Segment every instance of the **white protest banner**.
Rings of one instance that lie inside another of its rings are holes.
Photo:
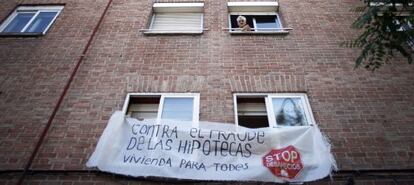
[[[97,145],[96,149],[87,163],[87,167],[96,167],[103,171],[132,176],[148,176],[184,179],[224,181],[251,181],[274,182],[305,182],[317,180],[328,176],[335,167],[335,162],[330,150],[330,146],[320,132],[317,126],[298,126],[275,128],[250,129],[229,124],[205,122],[200,122],[198,127],[192,127],[192,122],[185,122],[166,120],[161,120],[157,124],[155,120],[146,120],[142,121],[132,118],[126,118],[120,111],[113,114]]]

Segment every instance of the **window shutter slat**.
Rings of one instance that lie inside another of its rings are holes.
[[[151,30],[156,31],[176,31],[174,30],[181,31],[201,31],[202,25],[201,27],[202,22],[201,19],[202,15],[201,13],[156,13],[155,15],[154,13],[154,18],[152,23]]]

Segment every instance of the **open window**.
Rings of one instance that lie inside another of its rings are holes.
[[[414,29],[414,25],[409,21],[407,17],[400,17],[400,20],[395,20],[395,23],[397,26],[398,27],[397,30],[398,31],[404,34],[407,38],[407,42],[406,42],[409,47],[413,50],[414,50],[414,36],[412,36],[413,31]]]
[[[278,11],[278,2],[228,2],[229,18],[229,29],[230,33],[248,33],[252,34],[257,33],[267,33],[271,34],[280,33],[288,33],[288,30],[291,30],[291,28],[284,28],[281,21]]]
[[[256,128],[269,127],[269,124],[268,117],[266,109],[265,96],[238,96],[236,97],[237,107],[237,115],[238,125],[250,128]]]
[[[1,34],[6,35],[44,35],[50,27],[63,8],[63,6],[20,6],[1,24],[0,29]]]
[[[246,94],[238,93],[234,95],[235,111],[235,116],[236,124],[242,126],[250,128],[276,127],[285,126],[308,126],[314,124],[314,120],[306,94],[300,93],[290,93],[268,94]]]
[[[174,33],[189,34],[201,34],[203,31],[203,15],[204,3],[154,3],[153,8],[153,13],[150,24],[148,29],[141,30],[145,33],[150,34],[170,34]]]
[[[127,116],[139,119],[139,120],[152,119],[167,119],[172,120],[187,121],[198,122],[199,116],[199,94],[189,93],[129,93],[126,98],[123,109],[124,114]]]
[[[155,95],[153,96],[134,96],[130,97],[129,101],[129,105],[127,111],[127,115],[134,118],[140,119],[156,119],[158,114],[158,110],[160,102],[161,96],[159,95]]]
[[[396,31],[400,35],[391,37],[398,37],[402,40],[406,40],[406,44],[414,51],[414,24],[411,16],[410,18],[411,13],[414,9],[414,3],[411,1],[397,1],[375,0],[370,1],[366,1],[370,7],[374,7],[378,8],[377,11],[378,16],[380,17],[384,16],[384,12],[388,12],[384,22],[387,26],[387,31],[392,31],[392,32]]]

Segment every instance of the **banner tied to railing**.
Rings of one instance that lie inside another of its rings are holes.
[[[132,118],[125,118],[121,111],[117,111],[112,116],[100,139],[94,152],[87,163],[87,167],[96,167],[103,171],[137,177],[138,176],[145,177],[149,176],[199,180],[224,181],[251,181],[274,182],[304,182],[317,180],[328,176],[336,166],[335,161],[330,151],[330,145],[316,126],[298,126],[275,128],[250,129],[236,126],[232,124],[205,122],[197,123],[163,120],[157,123],[156,120],[146,120],[142,121]]]

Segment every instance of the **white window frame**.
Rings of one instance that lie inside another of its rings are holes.
[[[141,31],[145,34],[172,34],[176,33],[183,34],[199,34],[203,33],[204,29],[204,3],[154,3],[153,7],[153,11],[151,16],[151,20],[148,29],[143,29],[139,30]],[[200,18],[200,26],[198,30],[154,30],[153,27],[154,20],[157,13],[198,13],[201,15]]]
[[[237,126],[239,126],[238,119],[238,113],[237,98],[240,97],[263,97],[265,100],[266,109],[268,118],[269,126],[271,128],[286,127],[290,127],[288,126],[284,126],[278,125],[277,126],[275,114],[274,116],[273,103],[272,98],[300,98],[302,103],[302,105],[307,122],[307,126],[311,126],[316,124],[315,120],[313,116],[311,107],[310,106],[308,98],[306,93],[233,93],[234,110],[235,122]]]
[[[55,21],[64,7],[65,6],[19,6],[0,26],[0,32],[3,33],[7,34],[9,32],[3,32],[6,27],[13,21],[20,12],[31,12],[35,13],[34,15],[20,32],[16,32],[19,33],[29,33],[24,31],[28,30],[27,29],[36,18],[41,12],[56,12],[56,16],[54,17],[46,28],[41,34],[44,35]]]
[[[262,1],[256,1],[252,2],[228,2],[227,5],[229,10],[232,11],[255,11],[260,10],[258,11],[269,12],[274,12],[278,11],[279,6],[278,2],[274,1],[260,2]]]
[[[125,99],[122,111],[124,115],[127,115],[127,111],[129,104],[131,98],[136,97],[146,97],[157,96],[161,96],[158,108],[157,117],[157,124],[161,120],[164,103],[165,98],[193,98],[193,111],[192,122],[192,126],[198,127],[199,119],[199,107],[200,97],[199,93],[128,93]]]
[[[230,12],[228,16],[228,18],[229,32],[234,33],[239,33],[242,31],[234,31],[235,28],[231,28],[231,16],[234,15],[267,15],[276,16],[276,18],[279,23],[280,27],[280,30],[274,30],[270,29],[270,31],[260,31],[256,30],[258,29],[257,27],[255,18],[253,18],[253,25],[252,29],[254,29],[253,31],[249,32],[241,32],[244,33],[284,33],[288,33],[288,31],[284,30],[284,28],[282,22],[278,13],[274,12]],[[279,29],[279,28],[275,28],[278,29]],[[290,28],[285,28],[288,29]]]
[[[231,34],[256,34],[260,33],[267,34],[285,34],[290,32],[288,31],[293,29],[291,28],[287,28],[283,27],[283,24],[278,13],[279,4],[276,2],[267,2],[229,2],[227,3],[229,13],[228,16],[228,23],[229,27],[227,28]],[[255,19],[253,19],[253,23],[252,27],[253,31],[243,31],[233,30],[236,28],[232,28],[231,19],[231,15],[275,15],[278,20],[280,27],[273,29],[269,29],[269,31],[258,31],[256,26]]]
[[[275,19],[275,24],[277,21],[280,27],[278,28],[283,28],[282,24],[281,23],[279,15],[276,13],[275,16],[276,16]],[[256,18],[253,18],[254,29],[256,29],[253,31],[258,31],[259,28],[257,26]]]
[[[241,97],[258,98],[264,98],[265,100],[266,111],[268,119],[269,125],[270,128],[271,126],[271,121],[269,115],[269,104],[267,96],[267,94],[263,93],[235,93],[234,95],[233,93],[234,111],[235,119],[235,123],[238,127],[239,126],[238,117],[238,112],[237,97]]]

